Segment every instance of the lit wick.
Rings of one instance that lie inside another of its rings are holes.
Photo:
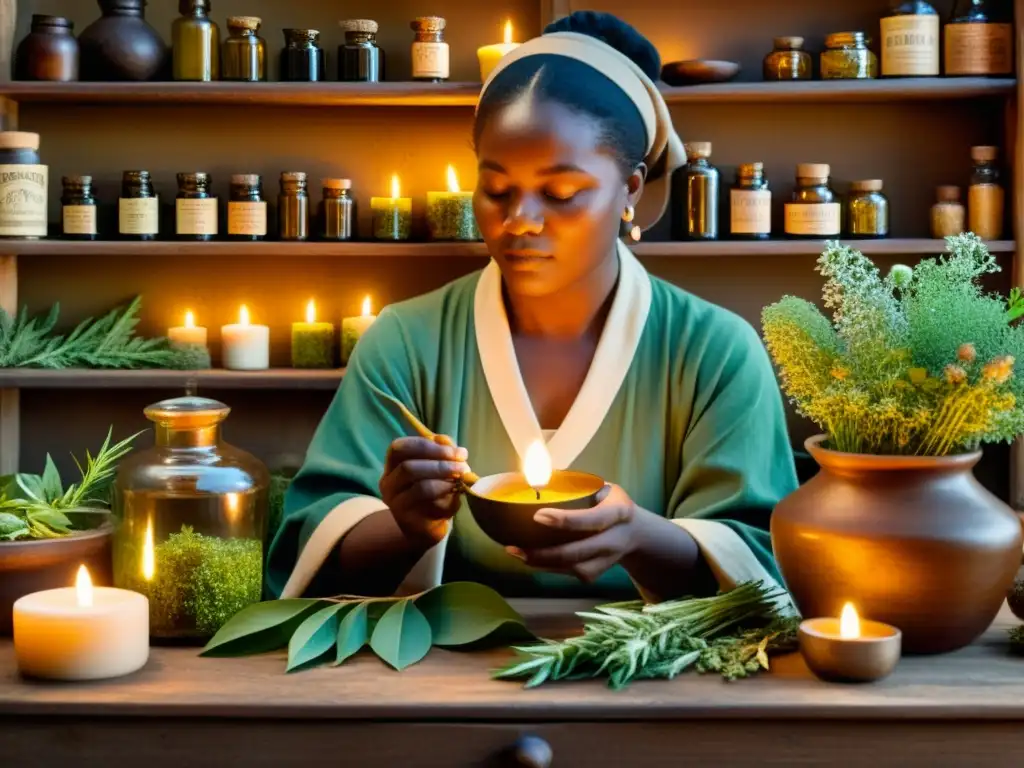
[[[552,463],[543,441],[537,440],[528,447],[524,459],[523,471],[527,484],[535,490],[537,502],[541,500],[541,489],[549,483],[552,475]]]

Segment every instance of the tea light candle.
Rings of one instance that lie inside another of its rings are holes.
[[[473,193],[469,191],[461,192],[455,171],[452,165],[448,165],[447,172],[448,192],[428,192],[426,213],[429,235],[432,240],[448,240],[471,241],[480,240],[481,236],[473,212]]]
[[[239,323],[221,326],[224,368],[235,370],[263,370],[269,368],[269,326],[250,324],[249,312],[246,306],[242,305],[239,316]]]
[[[507,20],[504,26],[504,43],[484,46],[478,49],[477,53],[480,69],[481,81],[485,83],[500,59],[505,55],[519,46],[521,44],[512,42],[513,31],[511,21]]]
[[[316,322],[316,310],[314,300],[310,299],[306,309],[306,322],[297,322],[292,324],[292,337],[291,344],[292,364],[293,368],[331,368],[334,361],[334,324],[327,322]]]
[[[880,679],[891,673],[900,658],[902,633],[895,627],[880,622],[861,620],[852,603],[845,603],[840,618],[814,618],[803,621],[799,627],[798,634],[801,653],[812,672],[823,680],[838,682],[868,682]]]
[[[172,327],[168,329],[167,337],[172,343],[180,345],[192,344],[205,347],[207,344],[207,328],[195,325],[194,315],[192,311],[188,310],[185,314],[184,326]]]
[[[371,208],[374,238],[380,240],[404,240],[409,239],[411,231],[412,213],[412,199],[400,197],[399,177],[393,174],[391,182],[391,198],[371,197]]]
[[[75,586],[38,592],[21,597],[13,604],[13,642],[18,669],[25,676],[55,680],[94,680],[122,676],[136,671],[147,663],[149,652],[149,606],[147,598],[135,592],[107,587],[94,587],[85,565],[79,568]]]
[[[376,315],[372,314],[370,297],[366,296],[363,303],[361,316],[343,318],[341,333],[341,355],[342,365],[346,365],[356,345],[361,337],[376,319]]]

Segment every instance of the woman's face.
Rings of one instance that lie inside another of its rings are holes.
[[[626,181],[613,153],[601,143],[600,127],[595,120],[556,103],[524,99],[498,110],[486,123],[477,140],[479,174],[473,202],[476,219],[490,254],[500,266],[508,291],[515,294],[535,296],[551,295],[571,285],[612,258],[625,207],[638,199],[643,180],[639,171]]]

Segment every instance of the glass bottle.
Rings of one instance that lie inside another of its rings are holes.
[[[153,189],[149,172],[141,170],[139,171],[124,171],[122,181],[122,191],[119,200],[119,234],[122,239],[137,240],[154,240],[159,232],[159,199]]]
[[[344,82],[379,82],[385,80],[384,67],[384,51],[377,45],[376,38],[378,30],[378,22],[371,20],[342,20],[340,24],[345,36],[345,42],[338,47],[338,80]]]
[[[61,198],[62,212],[62,238],[70,240],[96,240],[98,235],[97,205],[92,188],[93,180],[91,176],[83,175],[79,176],[66,176],[62,178],[63,193]]]
[[[718,238],[718,215],[719,171],[708,163],[712,149],[712,142],[692,142],[685,145],[688,161],[686,168],[687,210],[687,239],[696,240],[712,240]]]
[[[772,52],[766,55],[763,64],[763,80],[770,81],[809,80],[812,76],[812,64],[811,55],[803,50],[804,38],[799,36],[774,37]]]
[[[0,131],[0,238],[25,239],[35,239],[47,237],[48,231],[48,167],[42,163],[39,155],[40,137],[38,133],[15,131]]]
[[[268,227],[267,218],[267,205],[264,198],[262,180],[259,174],[237,174],[231,176],[229,201],[227,207],[227,233],[229,239],[241,241],[260,241],[266,238]]]
[[[769,238],[771,233],[771,193],[768,182],[763,173],[763,162],[740,164],[737,170],[736,181],[730,191],[730,235],[736,239],[764,240]]]
[[[954,185],[945,185],[937,187],[937,202],[931,207],[931,233],[933,238],[939,239],[963,233],[965,229],[965,209],[961,202],[961,191],[959,187]]]
[[[826,48],[820,55],[821,79],[869,79],[878,77],[878,59],[874,52],[869,49],[870,38],[862,32],[841,32],[827,35],[825,42]]]
[[[218,235],[218,199],[210,193],[211,179],[208,173],[201,172],[177,173],[179,189],[176,200],[176,237],[181,240],[210,241]]]
[[[309,200],[307,188],[307,174],[303,172],[283,172],[280,178],[281,191],[278,200],[278,217],[279,239],[289,241],[306,241],[309,237]]]
[[[281,57],[281,80],[289,82],[315,82],[323,80],[325,76],[325,62],[324,53],[318,44],[320,31],[311,29],[284,29],[286,44]]]
[[[449,46],[444,39],[445,19],[436,15],[416,18],[409,26],[417,33],[411,47],[412,71],[412,79],[420,81],[439,82],[449,79],[450,74],[450,63]]]
[[[113,509],[119,524],[113,543],[114,585],[148,596],[150,611],[150,635],[155,638],[201,641],[211,636],[238,611],[262,599],[263,545],[267,526],[269,475],[267,468],[253,456],[222,441],[219,427],[231,410],[221,402],[199,397],[182,397],[155,403],[144,410],[145,416],[155,423],[155,446],[134,452],[119,464],[113,488]]]
[[[968,230],[986,240],[998,240],[1002,237],[1004,214],[1004,190],[1000,183],[1000,175],[997,163],[998,148],[993,146],[976,146],[971,148],[971,157],[974,163],[968,193]]]
[[[883,180],[857,180],[851,183],[850,194],[847,205],[848,219],[848,234],[855,238],[883,238],[889,235],[889,213],[888,200],[882,192]]]
[[[247,16],[234,16],[227,19],[228,36],[224,41],[222,55],[222,80],[257,82],[267,80],[266,53],[266,42],[258,34],[262,21],[259,17]]]
[[[1012,25],[1004,10],[990,0],[957,0],[950,20],[944,27],[945,43],[944,58],[946,76],[977,75],[1009,75],[1013,73],[1013,36]]]
[[[79,44],[73,33],[74,25],[69,19],[58,16],[32,14],[30,33],[19,43],[14,55],[14,80],[71,82],[79,80]]]
[[[78,37],[81,79],[85,81],[145,81],[165,78],[164,69],[168,61],[168,48],[162,36],[145,19],[146,0],[98,0],[102,16],[83,30]]]
[[[323,195],[318,217],[320,224],[320,235],[322,240],[341,241],[352,240],[355,236],[354,224],[356,220],[355,213],[355,202],[351,192],[351,180],[342,178],[329,178],[323,180]]]
[[[938,76],[940,72],[939,54],[940,44],[940,27],[938,14],[933,6],[923,0],[893,0],[891,10],[880,20],[881,46],[881,77]]]
[[[830,165],[821,163],[803,163],[796,166],[796,184],[790,201],[784,205],[785,233],[789,237],[819,239],[825,237],[837,237],[841,230],[841,205],[829,184]]]
[[[172,23],[172,61],[173,79],[177,81],[201,81],[205,82],[218,80],[220,75],[219,59],[220,41],[218,25],[207,16],[211,6],[211,0],[179,0],[180,17]]]

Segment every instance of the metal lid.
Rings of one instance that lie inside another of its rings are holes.
[[[953,185],[944,185],[937,187],[936,191],[938,201],[943,202],[955,202],[960,200],[961,194],[961,190],[959,186]]]
[[[869,44],[871,39],[864,32],[856,31],[851,32],[839,32],[830,34],[826,36],[825,41],[826,48],[863,47]]]
[[[228,27],[231,29],[258,31],[262,23],[262,18],[253,16],[229,16],[226,22]]]
[[[712,143],[708,141],[696,141],[683,144],[688,158],[710,158],[712,151]]]
[[[349,20],[343,20],[339,21],[339,26],[344,32],[365,33],[374,34],[378,32],[379,26],[377,21],[365,19],[351,19]]]
[[[433,16],[426,16],[422,17],[418,17],[411,22],[410,26],[413,30],[421,32],[440,32],[444,30],[446,26],[446,21],[443,17]]]
[[[785,36],[781,37],[777,37],[773,39],[773,47],[777,50],[798,50],[802,49],[804,42],[804,38],[801,36]]]
[[[860,191],[877,192],[882,190],[883,186],[883,181],[879,179],[873,179],[871,180],[859,180],[851,182],[851,190],[856,191]]]
[[[305,182],[307,179],[307,174],[304,172],[282,172],[280,177],[281,181]]]
[[[230,412],[230,408],[221,402],[207,398],[192,396],[187,396],[160,401],[145,408],[143,413],[148,419],[166,427],[177,429],[186,429],[210,426],[224,420]]]
[[[741,177],[753,177],[763,173],[763,162],[754,162],[752,163],[743,163],[738,166],[737,171],[737,175]]]
[[[90,175],[70,175],[62,177],[62,185],[67,186],[90,186],[93,182],[93,177]]]
[[[260,174],[235,174],[230,177],[230,183],[233,185],[258,186],[262,181]]]
[[[40,135],[37,133],[14,131],[4,131],[0,133],[0,149],[21,149],[38,150],[40,143]]]
[[[970,154],[972,161],[989,162],[996,160],[998,156],[998,147],[994,146],[975,146],[971,147]]]
[[[822,163],[801,163],[796,165],[796,174],[797,178],[828,178],[830,174],[830,165]]]

